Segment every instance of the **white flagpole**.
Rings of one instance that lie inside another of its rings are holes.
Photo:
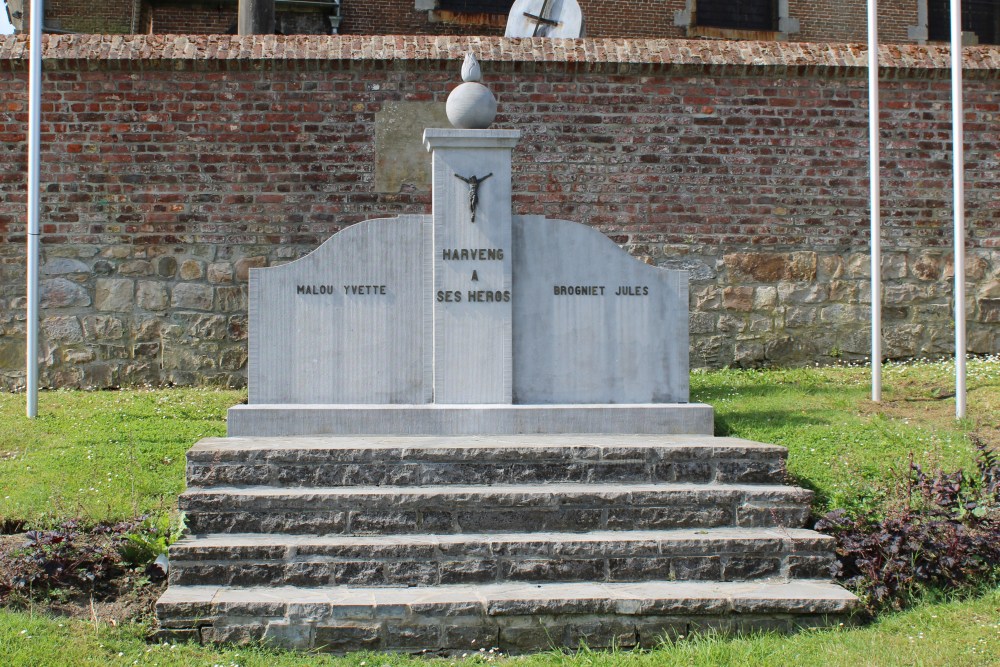
[[[877,0],[868,0],[869,140],[870,182],[870,195],[871,327],[871,348],[872,400],[880,403],[882,390],[881,279],[880,199],[879,97],[878,42],[877,19]]]
[[[964,134],[963,121],[964,109],[962,91],[962,62],[961,0],[951,0],[950,12],[951,36],[952,129],[953,155],[954,240],[955,358],[956,376],[956,418],[964,418],[966,413],[966,320],[965,297],[965,227],[964,204]]]
[[[43,15],[43,0],[31,0],[30,15],[29,96],[28,153],[27,259],[26,368],[26,413],[29,418],[37,417],[38,386],[39,267],[40,205],[40,134],[42,29]]]

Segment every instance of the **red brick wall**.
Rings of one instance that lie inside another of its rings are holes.
[[[685,36],[685,28],[674,27],[674,12],[685,8],[685,0],[634,0],[630,1],[620,0],[609,2],[602,0],[578,0],[585,19],[587,35],[593,37],[680,38]]]
[[[49,284],[45,382],[74,385],[245,380],[245,266],[286,261],[310,251],[335,231],[365,218],[429,211],[429,191],[374,192],[374,115],[389,101],[442,101],[459,80],[460,56],[470,48],[480,53],[485,79],[500,100],[499,126],[524,132],[514,155],[514,209],[518,214],[540,214],[592,224],[637,255],[664,266],[682,266],[692,271],[692,365],[794,363],[864,355],[869,225],[865,51],[854,47],[759,43],[618,40],[532,44],[491,38],[133,38],[113,45],[102,38],[48,38],[43,117],[43,244]],[[948,353],[951,222],[948,53],[935,47],[886,47],[882,53],[882,154],[887,353],[892,356]],[[966,54],[967,208],[970,263],[970,350],[1000,351],[1000,210],[996,205],[1000,48],[976,47]],[[23,353],[25,156],[25,40],[0,38],[0,315],[0,384],[16,385]],[[107,300],[109,285],[123,290],[124,307]]]
[[[131,0],[51,0],[45,0],[44,6],[46,27],[55,27],[72,32],[91,33],[131,33],[132,14],[135,3]]]
[[[867,42],[867,0],[844,0],[840,2],[830,2],[826,0],[789,0],[789,10],[791,17],[800,19],[801,32],[789,38],[796,41],[837,42]],[[878,4],[878,29],[880,42],[913,43],[908,37],[908,27],[917,25],[917,0],[881,0]]]
[[[217,3],[195,4],[190,3],[176,4],[168,4],[158,3],[148,9],[151,22],[151,31],[155,34],[226,34],[237,22],[237,6],[232,3],[215,2]]]

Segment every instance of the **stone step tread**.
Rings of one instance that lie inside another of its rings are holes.
[[[349,608],[349,618],[362,619],[457,613],[491,616],[555,613],[610,613],[626,615],[669,613],[701,614],[777,612],[795,614],[845,613],[858,603],[856,596],[836,584],[818,580],[740,582],[648,581],[636,583],[508,583],[419,587],[276,587],[170,586],[157,602],[157,612],[161,619],[204,618],[238,608],[244,615],[249,609],[263,616],[283,617],[290,609],[299,617],[311,615],[324,608]]]
[[[573,497],[592,496],[596,499],[611,498],[625,502],[633,496],[675,494],[711,495],[715,494],[789,498],[796,501],[808,502],[813,497],[813,492],[799,487],[772,484],[666,483],[557,483],[551,484],[446,485],[418,486],[297,487],[257,486],[231,486],[189,487],[180,497],[192,498],[203,496],[235,496],[263,498],[288,498],[320,500],[324,498],[371,496],[391,498],[399,505],[411,499],[443,497],[468,498],[537,498],[543,502],[557,496]]]
[[[276,457],[296,451],[345,451],[369,450],[381,460],[390,458],[451,459],[454,455],[464,451],[472,452],[478,457],[515,452],[528,455],[539,454],[618,459],[643,450],[664,451],[688,450],[707,453],[742,455],[762,454],[783,457],[788,451],[784,447],[736,438],[699,435],[511,435],[507,436],[346,436],[216,437],[201,439],[188,453],[190,461],[211,461],[221,457],[261,453]]]
[[[833,546],[833,537],[806,529],[714,527],[694,529],[615,531],[597,530],[586,533],[553,532],[385,535],[328,535],[324,536],[287,534],[229,533],[188,535],[171,546],[171,558],[199,552],[205,553],[235,549],[257,550],[261,557],[281,558],[284,551],[291,548],[332,549],[340,548],[431,547],[445,548],[453,554],[456,546],[470,544],[482,545],[487,548],[511,545],[532,545],[540,553],[545,548],[563,551],[560,547],[567,544],[582,545],[653,543],[661,548],[674,548],[687,544],[698,545],[735,543],[741,545],[750,542],[779,545],[805,545],[827,550]]]

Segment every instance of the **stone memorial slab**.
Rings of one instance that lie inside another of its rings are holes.
[[[491,92],[479,82],[482,70],[470,55],[462,67],[463,82],[447,102],[449,120],[465,129],[425,129],[422,141],[432,157],[432,215],[366,221],[339,232],[306,257],[283,266],[250,270],[250,404],[230,409],[229,435],[360,434],[671,433],[712,433],[712,408],[688,403],[688,281],[686,272],[653,268],[634,259],[598,231],[573,222],[512,214],[512,152],[521,133],[489,128],[497,103]]]
[[[423,245],[429,240],[429,216],[401,216],[397,218],[365,221],[339,232],[307,256],[283,266],[250,270],[249,395],[250,403],[424,403],[432,400],[428,344],[431,326],[429,306],[430,278],[425,269]]]
[[[514,400],[518,403],[672,403],[688,401],[688,278],[686,272],[660,269],[635,260],[597,230],[572,222],[534,217],[515,217],[513,226],[514,248]]]

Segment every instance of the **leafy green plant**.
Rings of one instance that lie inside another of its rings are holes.
[[[174,517],[167,513],[148,516],[123,535],[125,539],[119,548],[124,562],[137,567],[148,566],[156,561],[158,557],[166,555],[170,545],[177,541],[186,530],[186,526],[184,513],[180,512]]]

